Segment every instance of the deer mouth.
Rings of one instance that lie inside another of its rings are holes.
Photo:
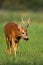
[[[24,40],[28,41],[30,39],[28,38],[24,38]]]

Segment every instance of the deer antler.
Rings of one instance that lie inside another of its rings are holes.
[[[25,23],[22,17],[22,23],[24,24]]]
[[[27,22],[28,22],[29,25],[30,23],[30,16]]]
[[[27,29],[30,23],[30,16],[29,19],[27,21]]]

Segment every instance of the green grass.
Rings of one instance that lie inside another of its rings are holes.
[[[1,12],[0,15],[0,65],[43,65],[43,15],[42,17],[43,13],[39,12],[41,13],[26,12],[19,12],[21,13],[17,12],[9,12],[11,13],[7,12]],[[24,20],[26,17],[26,19],[30,16],[31,17],[31,21],[30,25],[28,29],[28,34],[29,40],[27,42],[22,39],[21,39],[19,43],[18,52],[16,58],[14,57],[14,53],[12,48],[12,55],[10,56],[9,57],[6,53],[7,47],[6,49],[6,44],[4,32],[4,27],[8,20],[9,21],[15,21],[13,20],[17,21],[21,21],[21,17],[24,17]],[[41,21],[42,21],[42,22],[41,23]],[[40,22],[40,23],[39,24],[39,22]]]

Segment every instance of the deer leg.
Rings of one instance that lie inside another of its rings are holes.
[[[11,50],[10,43],[8,38],[6,38],[7,47],[7,51],[8,55],[11,55]]]
[[[18,43],[16,43],[14,47],[15,56],[16,56],[18,47]]]
[[[11,55],[11,48],[8,48],[7,51],[8,55]]]
[[[12,41],[12,45],[14,49],[14,52],[16,58],[16,56],[18,47],[18,43],[14,43],[13,39]]]

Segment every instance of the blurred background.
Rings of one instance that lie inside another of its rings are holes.
[[[0,0],[0,65],[43,65],[43,0]],[[7,48],[5,37],[4,31],[4,27],[9,21],[12,22],[10,21],[15,22],[16,20],[17,23],[21,22],[22,17],[24,20],[25,21],[27,21],[30,16],[30,26],[28,28],[28,35],[29,39],[28,42],[27,42],[22,39],[21,38],[20,43],[18,49],[17,57],[15,59],[14,56],[14,52],[12,52],[11,56],[9,56],[6,54]]]
[[[43,0],[0,0],[0,22],[4,22],[8,21],[6,22],[11,21],[21,21],[22,16],[25,20],[28,19],[30,16],[31,20],[31,21],[36,22],[43,22]],[[25,18],[26,18],[27,19],[25,19]]]
[[[0,0],[0,9],[11,10],[33,10],[34,11],[43,10],[43,0]]]

